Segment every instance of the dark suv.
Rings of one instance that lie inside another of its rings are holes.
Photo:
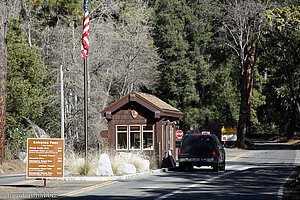
[[[201,167],[202,166],[212,166],[214,171],[218,172],[220,170],[225,170],[225,150],[216,135],[210,134],[195,133],[191,134],[186,134],[183,138],[178,153],[179,166],[182,171],[187,167],[191,169],[195,166]]]

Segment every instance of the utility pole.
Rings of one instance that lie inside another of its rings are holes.
[[[0,164],[2,164],[4,160],[5,152],[5,133],[6,117],[6,113],[7,91],[7,0],[2,0],[0,6],[0,81],[1,85],[0,90],[0,139]]]
[[[63,67],[61,64],[60,68],[60,72],[61,86],[61,138],[64,139],[64,82],[63,77],[64,79],[63,75],[64,77],[63,72]]]

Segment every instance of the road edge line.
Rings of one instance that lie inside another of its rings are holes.
[[[226,160],[226,162],[230,162],[243,156],[247,154],[248,153],[242,153],[228,160]]]
[[[292,180],[292,176],[293,178],[297,172],[298,171],[292,171],[289,176],[281,186],[278,191],[277,196],[277,200],[281,200],[283,199],[283,195],[285,187],[285,186],[287,182]],[[298,166],[300,165],[300,150],[296,150],[295,164]],[[292,170],[294,170],[293,168]]]
[[[290,177],[286,178],[284,182],[279,189],[277,195],[277,200],[282,200],[283,198],[283,194],[285,186],[287,182],[292,180],[291,176],[292,178],[296,173],[296,171],[292,171],[289,176]]]
[[[119,182],[120,181],[109,181],[105,182],[98,184],[86,187],[76,190],[68,192],[63,194],[57,195],[58,199],[66,198],[68,197],[72,197],[72,195],[74,195],[84,192],[98,188],[99,188],[109,185]]]

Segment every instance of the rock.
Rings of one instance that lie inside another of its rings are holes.
[[[27,124],[30,128],[30,131],[34,133],[36,138],[50,138],[50,136],[42,129],[28,118],[24,117],[23,116],[23,120],[24,118]]]
[[[121,164],[123,165],[122,168],[122,172],[125,174],[131,174],[136,173],[136,167],[132,164],[126,163]]]
[[[118,155],[120,159],[127,160],[132,158],[133,154],[133,153],[119,152],[119,155]]]
[[[112,169],[111,163],[108,155],[106,154],[101,154],[100,157],[97,170],[97,175],[108,176],[112,176],[114,175]]]
[[[22,162],[26,163],[27,161],[27,153],[25,152],[20,152],[18,153],[18,157]]]

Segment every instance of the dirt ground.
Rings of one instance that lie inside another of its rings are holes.
[[[300,200],[300,167],[298,167],[297,172],[291,177],[290,178],[285,185],[284,193],[283,198],[283,200]]]
[[[8,159],[7,161],[6,159],[2,165],[0,165],[0,175],[3,174],[10,174],[25,173],[26,171],[26,164],[20,160],[16,159]]]

